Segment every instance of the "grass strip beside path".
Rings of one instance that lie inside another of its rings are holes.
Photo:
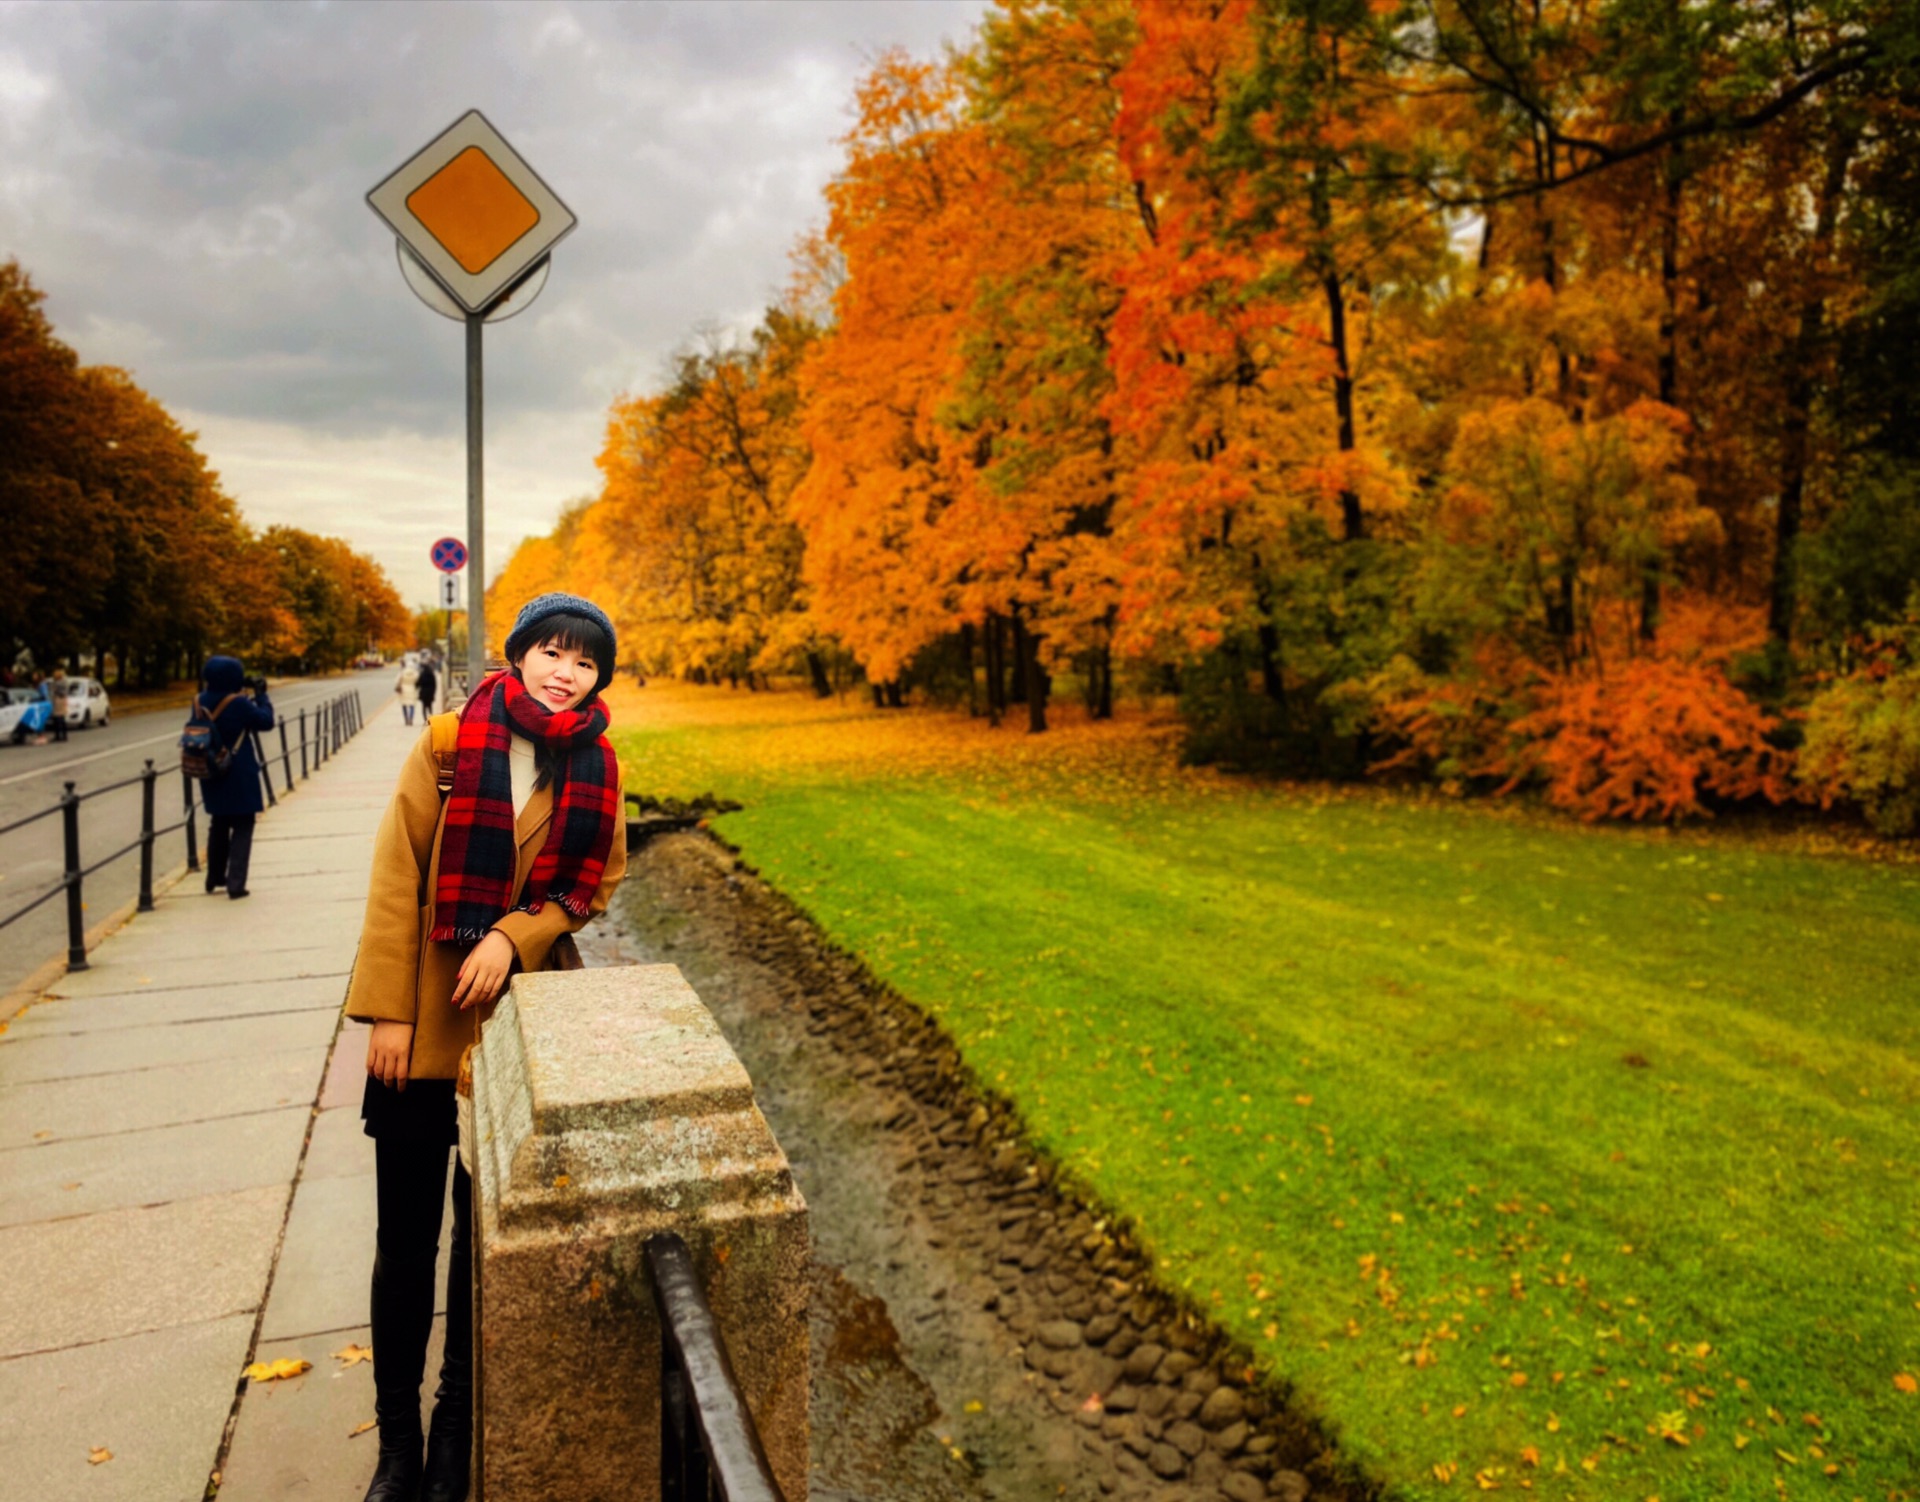
[[[614,697],[628,787],[667,797],[713,791],[748,805],[718,826],[772,882],[951,1032],[982,1079],[1017,1101],[1038,1139],[1103,1203],[1132,1219],[1166,1283],[1184,1290],[1325,1421],[1349,1456],[1398,1495],[1500,1488],[1569,1497],[1896,1497],[1920,1490],[1920,1250],[1915,1140],[1920,1118],[1920,869],[1700,834],[1588,829],[1532,815],[1379,794],[1250,783],[1173,765],[1168,728],[1139,720],[1028,736],[949,716],[660,685]]]

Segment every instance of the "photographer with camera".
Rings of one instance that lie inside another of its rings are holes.
[[[208,658],[202,673],[203,688],[195,704],[195,717],[211,721],[215,743],[231,752],[224,771],[202,782],[202,803],[210,817],[205,886],[209,895],[224,886],[231,900],[248,896],[247,880],[255,818],[262,810],[261,768],[253,735],[273,727],[275,720],[264,677],[246,675],[241,661],[228,655]]]

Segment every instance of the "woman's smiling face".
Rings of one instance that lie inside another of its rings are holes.
[[[600,677],[599,667],[591,657],[554,641],[548,641],[529,648],[517,665],[526,689],[534,699],[552,713],[576,708],[592,691]]]

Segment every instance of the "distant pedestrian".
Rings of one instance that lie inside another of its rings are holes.
[[[404,662],[395,681],[394,691],[398,695],[406,726],[414,723],[415,706],[420,702],[418,695],[418,684],[419,670],[413,662]]]
[[[226,655],[208,658],[202,674],[203,688],[196,702],[196,712],[212,718],[218,743],[230,750],[231,759],[224,772],[201,783],[203,805],[210,816],[205,888],[209,895],[224,886],[231,900],[248,896],[247,883],[255,819],[263,808],[260,763],[254,748],[253,734],[273,727],[274,715],[264,678],[247,678],[240,660]]]
[[[72,685],[66,674],[64,665],[58,665],[46,682],[45,691],[51,705],[50,726],[55,742],[65,742],[68,738],[68,728],[67,715]]]
[[[437,702],[438,680],[433,658],[429,655],[422,658],[417,674],[417,691],[423,717],[430,716],[436,711]]]
[[[443,1354],[429,1435],[422,1435],[420,1391],[434,1315],[437,1253],[447,1194],[449,1151],[458,1141],[455,1093],[461,1062],[515,971],[546,969],[558,943],[603,909],[625,870],[625,824],[617,761],[605,734],[609,717],[597,694],[610,677],[615,645],[613,625],[599,608],[573,596],[549,594],[527,604],[504,644],[509,667],[482,680],[460,714],[436,715],[408,758],[376,840],[364,926],[345,1007],[348,1018],[371,1023],[362,1116],[375,1145],[377,1225],[370,1308],[379,1458],[365,1502],[459,1502],[468,1496],[472,1416],[472,1192],[468,1168],[455,1158]]]

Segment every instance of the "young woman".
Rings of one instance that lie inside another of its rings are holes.
[[[367,1502],[459,1502],[467,1496],[472,1417],[471,1190],[465,1168],[455,1161],[444,1353],[423,1468],[419,1394],[433,1314],[435,1267],[451,1148],[457,1139],[454,1085],[463,1051],[474,1042],[514,970],[544,969],[553,943],[604,909],[625,868],[625,824],[617,762],[605,736],[609,716],[597,693],[612,675],[615,641],[613,625],[599,608],[575,596],[548,593],[524,607],[506,641],[507,671],[484,678],[457,717],[457,741],[447,755],[454,715],[435,716],[405,765],[377,839],[363,933],[345,1007],[349,1017],[371,1023],[362,1116],[375,1142],[378,1226],[370,1305],[380,1456]]]
[[[264,808],[260,763],[255,753],[255,734],[273,728],[275,715],[262,678],[249,696],[245,669],[240,659],[218,654],[207,659],[202,672],[203,688],[196,705],[200,714],[212,718],[216,739],[229,750],[232,758],[224,773],[201,784],[200,799],[209,816],[204,888],[209,895],[223,888],[231,899],[246,898],[255,820]]]

